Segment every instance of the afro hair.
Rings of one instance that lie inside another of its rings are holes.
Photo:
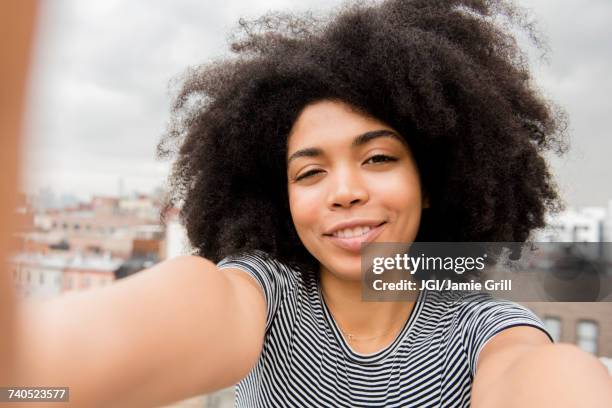
[[[566,149],[564,139],[567,126],[564,112],[542,96],[531,79],[527,60],[511,30],[518,26],[540,45],[539,37],[526,13],[510,2],[487,0],[391,0],[382,2],[347,4],[326,17],[272,13],[253,21],[239,21],[239,35],[230,46],[235,55],[188,71],[175,103],[171,125],[158,146],[159,156],[175,158],[170,179],[171,196],[167,205],[177,205],[195,253],[216,262],[229,255],[257,249],[301,270],[312,270],[319,264],[303,245],[294,229],[288,203],[286,163],[287,139],[294,122],[306,105],[324,99],[339,100],[392,126],[402,135],[413,151],[430,204],[423,214],[416,241],[441,242],[525,242],[533,229],[545,226],[545,213],[559,211],[563,206],[543,155],[548,149],[560,154]]]

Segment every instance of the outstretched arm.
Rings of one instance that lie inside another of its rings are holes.
[[[15,339],[14,334],[15,297],[12,288],[12,280],[9,271],[7,259],[14,248],[13,235],[15,228],[15,210],[17,203],[17,187],[20,151],[20,138],[22,123],[22,113],[25,97],[26,79],[36,12],[36,2],[32,0],[8,0],[0,2],[0,26],[2,30],[0,37],[0,116],[0,270],[0,323],[2,331],[0,335],[0,387],[12,382]]]
[[[187,256],[165,262],[106,287],[64,295],[50,300],[27,304],[20,312],[18,346],[19,384],[70,387],[70,401],[75,406],[100,406],[129,407],[161,405],[229,386],[237,382],[248,373],[257,360],[263,343],[266,307],[263,293],[254,280],[241,272],[220,270],[212,263],[202,258]]]
[[[0,67],[0,132],[2,144],[0,151],[0,274],[0,386],[39,386],[70,387],[70,406],[95,406],[132,407],[161,405],[233,384],[246,375],[257,359],[262,345],[266,310],[264,296],[257,283],[242,272],[230,270],[219,271],[210,261],[195,257],[183,257],[163,263],[107,287],[80,293],[73,293],[50,300],[17,304],[6,260],[10,252],[17,192],[18,148],[28,60],[35,13],[35,0],[9,0],[0,4],[0,21],[5,33],[0,39],[0,52],[3,62]]]
[[[483,349],[480,355],[472,391],[472,406],[476,408],[483,407],[514,408],[538,407],[612,407],[612,381],[605,367],[596,358],[573,345],[565,344],[552,344],[540,330],[526,326],[518,326],[503,331],[494,337]]]

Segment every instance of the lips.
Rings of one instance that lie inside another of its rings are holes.
[[[387,222],[383,222],[373,227],[363,235],[348,237],[335,236],[331,234],[324,234],[325,238],[330,240],[333,244],[345,250],[355,253],[359,253],[363,243],[371,242],[381,233],[385,226]],[[336,231],[340,231],[341,229],[336,228]]]
[[[352,220],[347,220],[336,224],[323,233],[326,235],[337,235],[336,233],[342,230],[349,229],[353,229],[359,227],[367,227],[374,228],[383,224],[386,221],[382,221],[379,219],[354,219]]]

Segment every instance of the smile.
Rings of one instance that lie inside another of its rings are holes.
[[[359,253],[363,243],[367,243],[373,241],[383,230],[386,223],[385,222],[377,226],[359,226],[351,228],[347,228],[336,231],[330,235],[325,235],[333,244],[341,248],[355,253]]]
[[[337,231],[332,234],[334,237],[346,238],[350,238],[363,235],[370,231],[373,228],[369,226],[362,226],[364,227],[357,226],[359,227],[352,228],[348,228],[340,230]]]

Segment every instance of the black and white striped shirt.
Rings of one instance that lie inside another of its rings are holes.
[[[447,292],[421,291],[409,318],[393,343],[376,353],[365,355],[353,351],[345,341],[321,295],[318,274],[306,276],[261,252],[253,252],[247,255],[227,257],[217,264],[221,268],[238,268],[252,275],[262,286],[267,302],[266,333],[262,352],[256,365],[246,377],[237,384],[235,407],[469,407],[470,393],[479,352],[488,340],[497,333],[512,326],[527,325],[541,329],[550,337],[540,319],[525,307],[510,301],[493,298],[488,294]]]

